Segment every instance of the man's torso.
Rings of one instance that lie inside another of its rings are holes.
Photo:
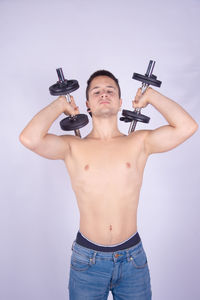
[[[65,163],[69,173],[73,189],[75,193],[80,213],[80,232],[90,240],[96,243],[104,245],[110,245],[119,243],[129,238],[133,233],[137,231],[137,210],[144,169],[148,156],[144,148],[144,141],[145,131],[138,131],[127,136],[122,135],[109,141],[102,141],[93,139],[88,137],[81,139],[75,137],[71,139],[69,152],[65,159]]]

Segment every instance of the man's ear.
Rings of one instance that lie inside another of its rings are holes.
[[[89,104],[87,103],[90,101],[86,100],[86,107],[89,108]]]
[[[92,117],[92,113],[91,113],[89,105],[89,101],[87,100],[86,99],[86,104],[87,110],[90,116]]]

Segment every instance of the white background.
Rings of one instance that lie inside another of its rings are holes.
[[[95,71],[104,68],[114,73],[121,85],[123,102],[122,108],[131,110],[131,101],[140,83],[131,79],[134,71],[144,74],[150,59],[156,60],[155,73],[162,82],[160,92],[173,99],[187,110],[198,123],[200,109],[199,102],[200,20],[200,0],[138,1],[96,0],[50,1],[0,0],[0,9],[1,53],[0,58],[1,112],[1,154],[0,251],[0,299],[5,300],[61,300],[68,299],[68,283],[71,249],[71,245],[79,228],[79,213],[74,194],[63,162],[44,159],[23,147],[20,143],[18,137],[23,128],[36,113],[56,98],[49,94],[48,88],[57,81],[56,68],[62,67],[66,78],[78,80],[81,88],[73,93],[81,112],[86,114],[85,99],[85,90],[87,78]],[[154,300],[200,300],[199,275],[200,262],[199,257],[200,248],[199,237],[199,131],[187,141],[172,151],[150,156],[145,170],[138,215],[138,230],[148,257]],[[153,107],[149,106],[142,112],[152,118],[149,124],[138,124],[137,129],[154,129],[167,123],[164,119]],[[50,133],[63,134],[59,125],[62,115],[52,125]],[[119,128],[124,133],[128,132],[128,124],[119,122]],[[91,128],[91,123],[81,130],[82,136],[88,134]]]

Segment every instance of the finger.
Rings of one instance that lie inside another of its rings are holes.
[[[136,96],[135,97],[134,101],[137,103],[139,102],[140,97]]]
[[[138,101],[134,101],[136,100],[132,101],[132,104],[133,108],[138,108],[139,106]]]
[[[136,95],[134,101],[138,103],[140,101],[141,97],[142,96]]]
[[[73,109],[75,110],[75,114],[79,114],[80,112],[79,111],[79,107],[77,106]]]
[[[66,101],[66,96],[62,95],[61,95],[57,98],[60,99],[61,99]]]
[[[76,104],[73,96],[70,95],[71,106],[72,105],[75,109],[76,105]]]
[[[71,94],[70,96],[70,101],[73,102],[74,102],[74,98]]]
[[[141,97],[142,93],[142,92],[141,88],[138,88],[136,95],[137,97]]]
[[[142,94],[141,88],[140,87],[137,91],[134,101],[139,102],[140,98],[141,98]]]

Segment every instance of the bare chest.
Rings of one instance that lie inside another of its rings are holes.
[[[91,143],[81,143],[72,147],[71,152],[66,161],[66,166],[70,175],[73,188],[86,186],[89,184],[91,188],[98,187],[98,189],[113,188],[117,189],[119,185],[124,187],[131,183],[139,184],[141,180],[146,159],[141,150],[139,144],[133,147],[131,143],[113,142],[115,143]]]

